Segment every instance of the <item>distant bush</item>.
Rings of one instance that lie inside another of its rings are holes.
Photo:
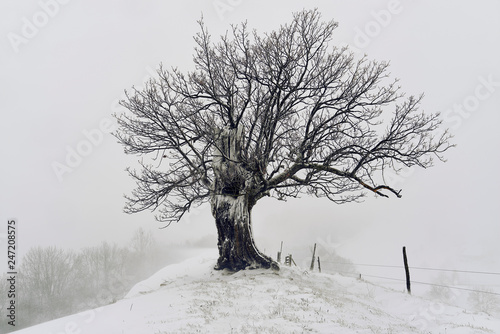
[[[487,287],[477,287],[476,289],[477,291],[470,292],[468,299],[470,304],[475,310],[486,313],[490,315],[497,315],[500,311],[500,299],[497,295],[491,294],[492,290]]]

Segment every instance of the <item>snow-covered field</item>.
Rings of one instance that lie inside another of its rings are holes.
[[[124,299],[114,304],[55,320],[16,332],[22,334],[90,334],[190,333],[414,333],[500,333],[500,320],[485,313],[475,313],[436,301],[408,295],[403,291],[399,291],[354,278],[328,274],[311,273],[296,267],[284,267],[278,272],[259,270],[251,270],[234,273],[214,271],[215,253],[190,259],[179,264],[167,266],[148,279],[137,284]]]

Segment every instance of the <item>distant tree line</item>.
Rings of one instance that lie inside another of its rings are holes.
[[[122,298],[136,282],[146,278],[161,267],[175,260],[178,248],[159,247],[150,232],[146,232],[141,228],[135,232],[127,247],[123,247],[105,242],[98,246],[84,248],[79,251],[67,250],[55,247],[32,247],[22,259],[18,274],[16,302],[18,312],[15,329],[5,321],[0,321],[0,332],[5,333],[34,325],[67,315],[113,303]],[[5,310],[8,302],[7,295],[3,293],[0,299],[0,308]],[[0,291],[7,291],[7,281],[5,275],[0,281]]]

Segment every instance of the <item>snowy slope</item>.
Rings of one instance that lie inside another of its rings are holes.
[[[354,278],[327,274],[309,273],[301,269],[284,267],[279,272],[252,270],[233,273],[214,271],[215,256],[211,254],[166,267],[148,279],[136,285],[123,300],[108,306],[59,319],[16,332],[24,334],[78,334],[89,333],[93,334],[183,333],[446,333],[500,333],[500,320],[483,313],[471,313],[463,309],[408,295],[401,291],[396,291]]]

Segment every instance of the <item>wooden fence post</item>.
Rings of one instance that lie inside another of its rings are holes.
[[[294,266],[297,266],[294,260],[293,259],[292,255],[290,253],[290,259],[292,264],[293,262]]]
[[[315,253],[316,251],[316,244],[315,242],[314,247],[312,258],[310,269],[312,272],[314,268]]]
[[[281,257],[282,253],[283,241],[281,241],[281,245],[280,250],[277,255],[277,262],[280,263],[281,263]]]
[[[406,285],[408,294],[412,295],[411,294],[411,288],[410,275],[408,263],[406,252],[406,247],[403,247],[403,254],[404,264],[406,276]]]
[[[293,264],[296,266],[297,266],[294,260],[293,259],[292,254],[289,254],[289,255],[285,257],[285,265],[290,266]]]
[[[319,255],[317,259],[318,263],[318,267],[320,274],[321,272],[321,266],[320,259]]]

